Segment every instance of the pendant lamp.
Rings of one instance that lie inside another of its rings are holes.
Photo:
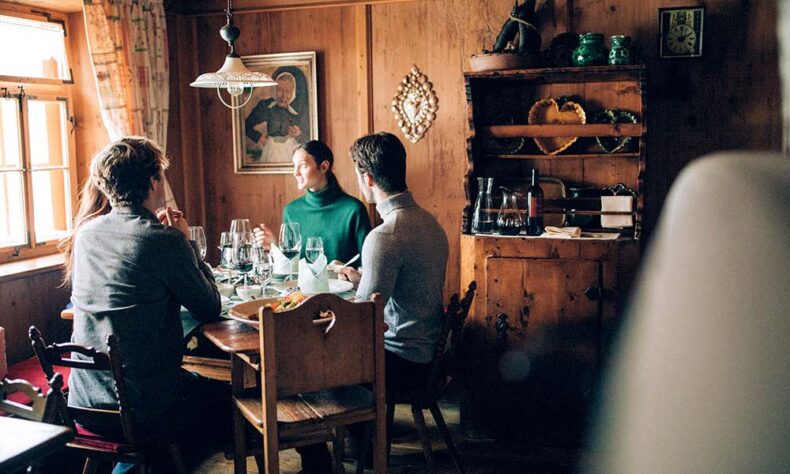
[[[226,107],[233,109],[241,108],[248,103],[252,96],[252,88],[276,86],[277,82],[268,75],[263,73],[250,71],[242,62],[235,50],[234,43],[240,35],[240,30],[232,21],[232,0],[228,0],[228,7],[226,11],[226,23],[220,30],[221,37],[228,43],[230,50],[222,67],[217,72],[201,74],[191,85],[192,87],[205,88],[216,88],[219,98]],[[222,95],[222,89],[226,89],[229,95],[234,98],[239,98],[247,88],[248,94],[245,100],[238,99],[240,103],[236,105],[226,102]]]

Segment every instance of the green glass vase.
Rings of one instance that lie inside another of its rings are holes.
[[[603,43],[603,35],[599,33],[586,33],[579,36],[580,44],[573,52],[572,57],[572,62],[574,66],[582,66],[605,65],[608,58],[607,51]]]
[[[626,65],[631,64],[631,39],[629,36],[619,35],[611,36],[610,43],[611,47],[608,56],[608,63],[611,65]]]

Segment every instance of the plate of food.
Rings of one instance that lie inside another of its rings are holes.
[[[228,316],[232,319],[248,324],[257,326],[259,324],[258,319],[258,310],[262,307],[270,306],[276,312],[284,312],[293,309],[308,298],[302,293],[297,291],[280,298],[262,298],[238,304],[232,307],[228,312]]]
[[[328,279],[329,289],[328,293],[336,294],[353,290],[353,284],[348,281],[336,279]],[[275,285],[274,288],[279,291],[292,291],[298,287],[298,282],[294,280],[283,282]],[[313,293],[304,293],[309,294]]]

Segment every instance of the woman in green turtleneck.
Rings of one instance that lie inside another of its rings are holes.
[[[333,155],[328,146],[320,141],[314,140],[301,145],[293,154],[294,174],[298,189],[306,191],[304,196],[287,204],[283,211],[283,222],[295,222],[300,224],[303,242],[309,237],[321,237],[324,245],[324,252],[328,261],[336,260],[346,262],[361,252],[363,243],[371,227],[366,209],[362,202],[343,191],[332,171]],[[275,233],[263,223],[255,231],[256,241],[263,246],[276,242]],[[302,258],[306,248],[302,244]],[[351,266],[359,266],[359,260]]]

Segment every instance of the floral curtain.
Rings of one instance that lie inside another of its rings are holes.
[[[163,0],[84,0],[83,5],[87,38],[98,91],[103,122],[112,140],[131,135],[145,136],[154,140],[166,150],[169,106],[169,70],[166,26]],[[175,201],[169,185],[165,180],[168,205],[175,207]]]

